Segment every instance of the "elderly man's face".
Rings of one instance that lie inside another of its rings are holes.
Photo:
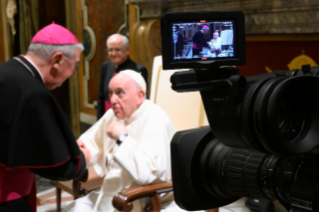
[[[129,55],[129,48],[124,45],[124,43],[123,38],[119,36],[116,36],[114,37],[108,41],[107,46],[107,48],[108,56],[112,63],[117,66],[122,64],[122,63],[126,61]]]
[[[75,47],[75,51],[73,57],[68,57],[62,53],[60,52],[55,53],[51,58],[50,61],[53,63],[50,71],[50,75],[49,75],[44,79],[46,87],[50,90],[52,90],[62,85],[65,80],[72,76],[75,76],[76,72],[80,65],[80,62],[81,50],[79,47]]]
[[[208,30],[209,29],[203,29],[203,33],[206,34],[207,34]]]
[[[144,99],[144,95],[145,95],[143,91],[135,82],[135,81],[126,75],[122,74],[118,74],[112,78],[109,84],[109,91],[112,108],[116,117],[120,119],[125,119],[131,116],[138,107],[143,103]]]
[[[214,33],[213,36],[213,37],[215,40],[219,37],[218,33]]]

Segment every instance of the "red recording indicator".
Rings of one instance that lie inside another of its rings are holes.
[[[207,60],[207,58],[201,58],[201,60]]]
[[[206,22],[206,20],[200,20],[201,24],[202,23]]]

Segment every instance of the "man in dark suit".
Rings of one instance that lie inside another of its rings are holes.
[[[98,95],[97,116],[98,121],[111,106],[110,101],[108,95],[109,93],[108,88],[110,80],[113,76],[121,71],[129,69],[136,71],[142,75],[145,80],[147,84],[147,70],[144,66],[134,62],[129,57],[129,41],[127,37],[120,34],[112,34],[107,40],[107,49],[109,60],[102,63],[101,69],[100,80]]]
[[[182,57],[183,55],[183,51],[185,42],[182,34],[181,33],[178,25],[176,25],[176,31],[178,38],[177,37],[176,50],[176,56]]]

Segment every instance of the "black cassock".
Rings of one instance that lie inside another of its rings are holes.
[[[203,32],[200,29],[199,31],[195,33],[192,39],[193,41],[193,56],[197,55],[198,56],[203,56],[200,53],[202,52],[202,48],[205,47],[209,47],[209,45],[208,45]]]
[[[45,86],[37,70],[22,55],[0,65],[0,211],[34,211],[35,196],[34,187],[29,184],[34,184],[34,173],[46,178],[54,180],[67,180],[79,178],[85,173],[86,168],[85,159],[77,144],[68,122],[62,110],[53,96]]]
[[[181,33],[179,31],[177,34],[178,37],[176,45],[176,55],[174,56],[178,56],[178,54],[181,58],[183,55],[184,43],[185,43],[184,39]]]

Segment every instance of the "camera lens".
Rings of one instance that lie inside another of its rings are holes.
[[[262,153],[252,150],[225,146],[215,138],[204,145],[199,145],[197,151],[202,151],[202,154],[195,154],[201,157],[193,160],[193,166],[194,170],[192,178],[197,181],[196,187],[201,195],[203,199],[213,198],[223,198],[227,199],[239,197],[267,198],[273,200],[277,200],[289,210],[293,201],[294,203],[293,207],[304,208],[308,210],[314,210],[315,204],[315,197],[319,195],[318,189],[319,187],[319,182],[314,176],[319,176],[319,157],[301,157],[289,156],[285,157],[272,155],[266,153]],[[312,184],[312,186],[300,187],[305,185],[304,181]]]
[[[210,195],[228,197],[245,196],[264,197],[258,182],[259,176],[258,172],[267,154],[252,150],[237,148],[232,148],[224,145],[214,138],[206,147],[199,159],[199,171],[201,178],[202,185]]]

